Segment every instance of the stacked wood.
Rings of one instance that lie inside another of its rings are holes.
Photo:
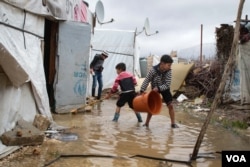
[[[217,56],[218,60],[223,64],[225,64],[227,61],[230,54],[231,49],[234,35],[234,29],[232,25],[225,24],[221,24],[221,26],[220,28],[216,28],[216,40]]]
[[[199,96],[204,95],[208,98],[212,98],[214,97],[217,90],[218,86],[220,82],[221,75],[222,75],[220,71],[221,71],[218,61],[214,61],[209,64],[207,64],[203,66],[195,66],[191,71],[186,78],[185,82],[186,84],[185,94],[188,98],[192,99]]]

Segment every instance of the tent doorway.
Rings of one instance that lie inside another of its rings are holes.
[[[45,71],[47,92],[48,94],[51,111],[55,113],[62,112],[66,112],[67,108],[73,105],[79,105],[85,103],[88,75],[87,71],[88,67],[90,49],[91,33],[91,25],[79,22],[67,21],[52,21],[45,19],[44,56],[44,67]]]
[[[45,19],[45,32],[44,43],[45,41],[44,50],[44,66],[46,81],[47,92],[48,94],[50,107],[52,112],[54,113],[55,111],[55,102],[54,91],[53,87],[56,71],[55,60],[56,62],[57,43],[57,38],[59,23],[54,21],[51,21],[47,19]]]

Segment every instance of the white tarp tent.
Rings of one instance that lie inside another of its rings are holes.
[[[140,77],[141,71],[140,73],[139,54],[139,46],[135,33],[135,31],[113,30],[103,29],[95,29],[94,34],[92,40],[92,52],[90,58],[90,62],[91,62],[96,53],[101,53],[102,50],[106,50],[109,54],[109,57],[104,61],[103,82],[103,89],[110,88],[112,85],[117,75],[115,68],[116,64],[123,62],[125,63],[127,67],[127,71],[131,72],[133,74],[138,77]],[[92,78],[90,75],[89,84],[90,89],[92,85]]]
[[[46,88],[45,77],[43,67],[43,59],[41,49],[41,37],[43,37],[44,29],[44,19],[40,16],[31,14],[2,2],[0,2],[0,11],[1,21],[12,26],[28,31],[30,33],[23,32],[0,23],[0,96],[0,134],[13,128],[18,119],[23,119],[27,121],[32,122],[36,113],[40,113],[52,120],[52,117],[50,111]],[[10,149],[0,143],[0,154],[4,153],[6,150]],[[25,25],[24,23],[24,19],[25,17]]]
[[[250,81],[250,75],[249,71],[250,63],[250,41],[243,44],[239,44],[238,48],[236,52],[236,60],[235,67],[232,72],[232,76],[227,82],[225,89],[224,99],[228,101],[232,100],[235,101],[240,101],[242,105],[245,104],[250,104],[250,86],[249,88],[248,84]]]
[[[250,88],[248,84],[250,83],[250,75],[249,71],[250,63],[250,41],[248,41],[248,42],[239,46],[239,60],[240,78],[240,95],[241,103],[244,104],[249,104],[250,102]]]
[[[4,2],[0,4],[6,3],[4,4],[10,4],[11,6],[15,6],[28,12],[41,15],[42,16],[50,17],[54,19],[61,20],[73,20],[79,22],[87,22],[91,24],[92,26],[93,15],[89,10],[84,1],[82,0],[69,0],[65,1],[53,0],[42,0],[38,1],[24,0],[16,1],[18,0],[1,0]],[[13,22],[18,20],[12,20]],[[32,25],[35,26],[35,24]]]
[[[27,1],[29,0],[16,1],[2,0],[0,3],[0,135],[4,132],[12,129],[15,125],[17,120],[23,119],[31,123],[37,113],[44,115],[54,123],[50,110],[49,101],[46,86],[45,76],[43,64],[43,47],[44,33],[45,17],[50,18],[53,20],[66,20],[78,22],[84,22],[87,28],[89,34],[93,18],[93,16],[82,0],[56,1],[58,0],[36,1]],[[7,147],[0,142],[0,158],[6,155],[19,147]],[[88,57],[89,53],[84,56]]]

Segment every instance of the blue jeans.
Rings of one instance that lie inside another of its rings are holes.
[[[98,94],[97,98],[100,99],[102,91],[103,86],[102,73],[103,72],[94,71],[95,73],[95,75],[93,75],[92,90],[92,96],[95,96],[95,91],[97,84],[98,81]]]

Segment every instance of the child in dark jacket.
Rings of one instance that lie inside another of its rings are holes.
[[[127,103],[132,110],[133,108],[133,99],[135,98],[136,94],[135,90],[135,86],[137,83],[137,82],[134,76],[130,73],[126,71],[126,67],[125,63],[118,63],[115,68],[118,75],[116,78],[111,90],[110,91],[106,96],[105,98],[107,99],[111,97],[110,96],[118,91],[118,87],[120,87],[121,91],[119,98],[116,103],[116,109],[113,121],[117,122],[119,118],[120,114],[121,107],[122,107]],[[138,122],[142,122],[142,120],[141,116],[139,112],[134,111],[138,120]]]

